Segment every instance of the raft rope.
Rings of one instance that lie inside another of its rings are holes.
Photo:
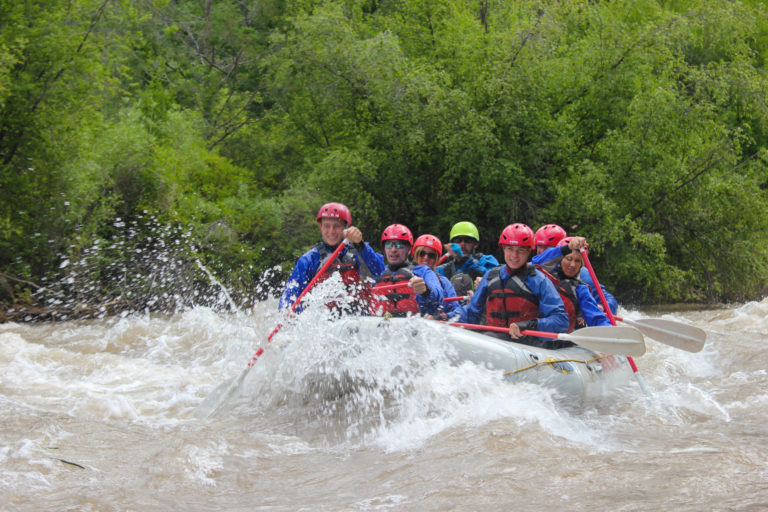
[[[587,360],[571,359],[558,359],[548,358],[543,361],[539,361],[526,367],[525,367],[503,373],[505,376],[514,374],[540,366],[548,364],[552,366],[553,369],[557,369],[554,364],[561,363],[565,363],[569,362],[574,363],[582,363],[586,364],[606,358],[611,357],[609,354],[604,354]],[[560,369],[565,373],[567,373],[567,371]]]

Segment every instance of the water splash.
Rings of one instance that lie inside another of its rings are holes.
[[[606,445],[605,435],[580,421],[566,409],[560,397],[550,389],[529,383],[512,383],[504,379],[502,372],[467,362],[457,364],[454,346],[430,331],[421,320],[399,323],[397,327],[383,328],[377,333],[358,330],[354,318],[330,321],[328,309],[316,305],[346,300],[339,283],[329,279],[308,295],[307,308],[302,314],[287,322],[246,376],[233,402],[223,415],[234,414],[249,423],[257,423],[282,435],[291,434],[313,444],[350,447],[375,446],[388,451],[409,450],[420,447],[443,432],[512,419],[520,430],[529,423],[538,423],[554,435],[582,443]]]
[[[232,310],[236,310],[240,307],[233,300],[229,291],[213,274],[210,270],[201,263],[199,259],[195,259],[195,262],[198,268],[208,276],[210,283],[220,290],[220,298],[223,298],[227,306]]]
[[[704,398],[706,402],[710,404],[718,411],[722,414],[726,422],[731,422],[731,417],[727,410],[708,392],[694,385],[689,383],[688,388],[689,389],[697,392]]]
[[[197,257],[197,244],[191,232],[181,227],[161,223],[152,215],[129,222],[116,220],[108,237],[98,238],[88,247],[82,248],[72,245],[68,256],[63,258],[56,276],[44,280],[44,285],[32,295],[40,307],[8,311],[9,318],[27,321],[37,319],[103,318],[115,314],[157,312],[182,312],[199,306],[228,311],[239,311],[252,304],[251,290],[238,289],[237,295]],[[255,292],[260,296],[273,294],[272,285],[278,272],[276,268],[270,270]]]

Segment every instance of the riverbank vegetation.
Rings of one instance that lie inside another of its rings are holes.
[[[598,276],[625,302],[746,300],[765,293],[768,280],[768,12],[763,2],[747,0],[516,1],[396,0],[52,0],[0,2],[0,296],[5,304],[67,305],[71,309],[119,304],[127,308],[168,308],[217,288],[238,304],[264,297],[318,237],[313,215],[324,201],[346,202],[367,239],[375,241],[388,223],[400,222],[445,239],[453,222],[470,219],[480,227],[482,251],[495,252],[498,233],[510,222],[555,223],[590,239]]]

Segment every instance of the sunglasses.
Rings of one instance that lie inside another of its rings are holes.
[[[420,253],[419,258],[426,258],[432,260],[437,260],[437,253],[435,252],[430,252],[424,251]]]
[[[451,242],[456,243],[473,243],[477,242],[474,238],[462,236],[461,236],[451,239]]]
[[[398,240],[394,241],[389,240],[384,242],[384,245],[385,249],[404,249],[407,247],[407,243],[403,241]]]

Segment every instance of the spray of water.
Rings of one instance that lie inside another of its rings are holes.
[[[181,312],[201,306],[224,311],[237,311],[253,305],[254,297],[264,297],[274,293],[271,286],[280,269],[269,269],[253,289],[238,289],[237,294],[211,271],[198,255],[198,245],[190,231],[174,225],[161,223],[155,217],[149,215],[127,222],[118,219],[113,223],[109,238],[98,238],[88,247],[82,248],[72,245],[68,256],[62,259],[57,275],[45,280],[33,297],[40,307],[8,311],[9,318],[27,321],[39,319],[66,320],[76,318],[103,318],[115,314],[157,312]]]
[[[393,324],[384,323],[375,332],[360,329],[355,317],[338,317],[324,305],[331,302],[342,308],[353,305],[339,278],[333,277],[318,285],[306,298],[304,312],[284,322],[283,327],[269,344],[264,343],[265,352],[248,372],[236,396],[217,416],[233,415],[253,424],[267,423],[276,435],[291,434],[314,446],[337,447],[377,446],[386,450],[406,450],[418,447],[447,430],[470,427],[515,417],[519,428],[530,422],[538,422],[568,439],[605,444],[603,436],[592,432],[566,410],[557,394],[550,389],[530,383],[513,383],[506,380],[502,372],[464,361],[456,357],[455,347],[436,330],[430,330],[422,320]]]

